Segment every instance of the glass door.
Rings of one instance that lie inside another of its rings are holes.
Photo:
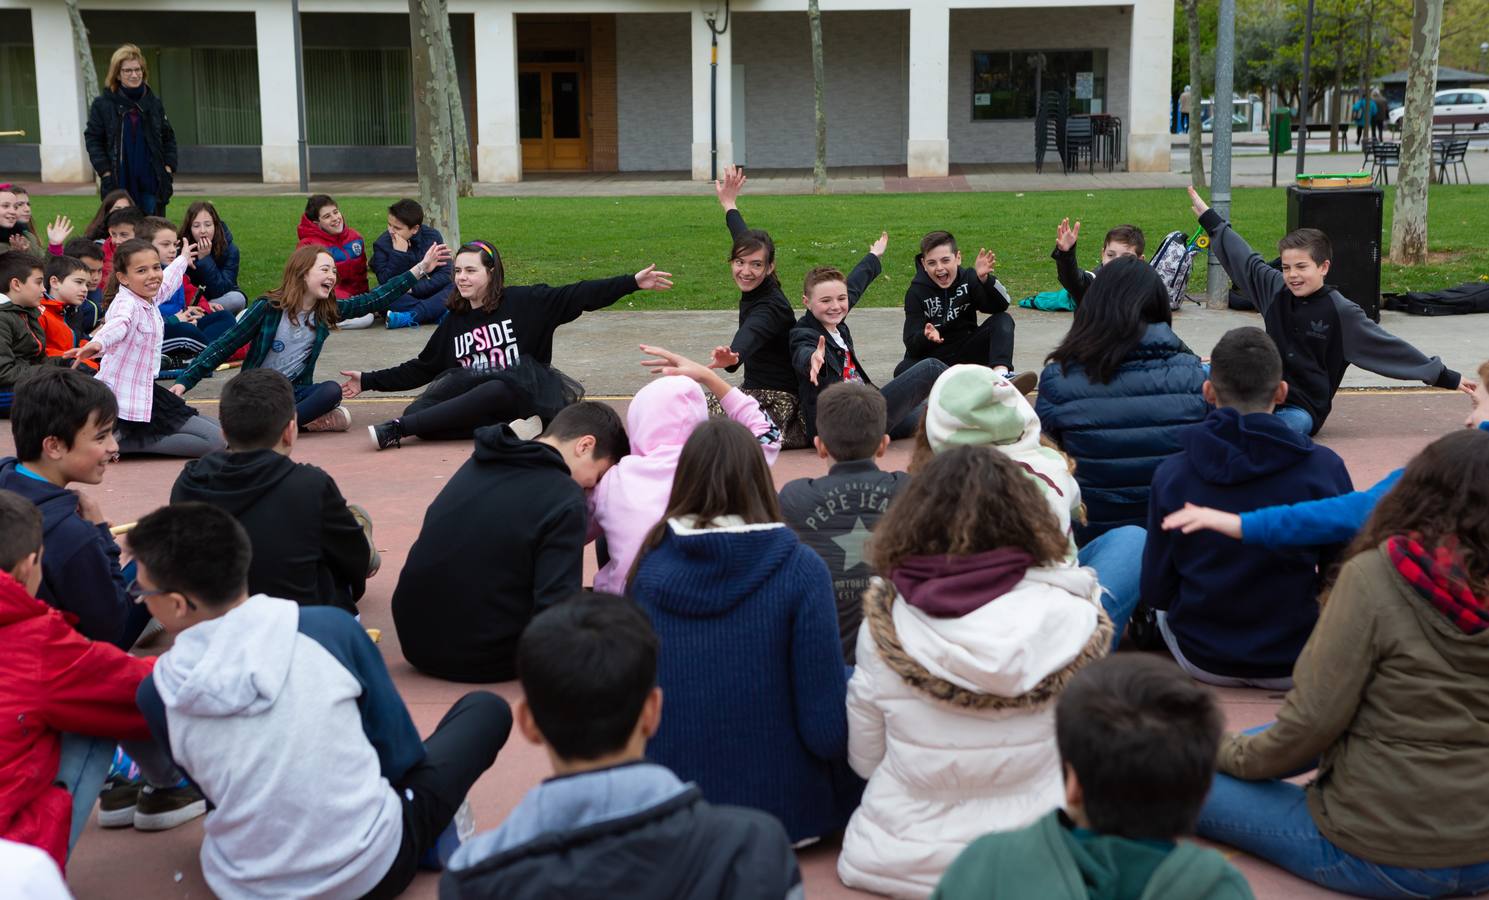
[[[585,99],[586,78],[582,67],[570,64],[545,63],[520,65],[518,78],[519,131],[522,147],[524,169],[532,171],[587,171],[590,167],[586,104]]]

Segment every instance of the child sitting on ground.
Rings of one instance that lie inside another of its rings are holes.
[[[515,709],[517,728],[528,741],[545,748],[555,775],[529,791],[498,829],[475,836],[457,851],[442,879],[441,895],[452,900],[483,900],[507,896],[585,898],[799,898],[803,895],[797,861],[779,821],[756,810],[710,805],[698,788],[645,758],[647,741],[657,732],[662,716],[662,691],[657,685],[658,639],[644,613],[628,598],[604,594],[580,594],[539,614],[522,634],[517,650],[523,697]]]
[[[920,361],[935,358],[948,366],[960,363],[987,365],[1006,374],[1012,367],[1014,321],[1007,311],[1012,300],[993,272],[997,257],[991,250],[979,249],[974,267],[963,267],[961,252],[952,233],[937,230],[927,234],[921,241],[915,272],[904,298],[905,320],[902,339],[907,353],[893,372],[897,377]],[[980,325],[977,320],[977,312],[990,314]]]
[[[237,283],[240,261],[240,252],[229,229],[219,216],[215,207],[210,201],[200,200],[190,204],[178,234],[198,244],[206,244],[205,251],[198,256],[188,274],[191,283],[217,308],[236,314],[246,308],[247,298]]]
[[[477,429],[472,457],[455,473],[430,505],[392,595],[392,611],[404,657],[418,669],[435,677],[468,683],[512,680],[518,636],[535,614],[572,595],[581,588],[586,527],[586,494],[627,451],[627,439],[618,414],[605,403],[582,401],[561,411],[536,441],[521,441],[506,424]]]
[[[367,580],[376,569],[376,554],[371,543],[371,524],[365,513],[347,504],[331,476],[316,466],[293,462],[290,457],[298,435],[293,387],[279,371],[261,368],[241,372],[224,386],[218,411],[229,449],[186,463],[171,492],[171,503],[201,501],[220,507],[234,516],[248,533],[253,551],[248,577],[249,592],[292,600],[305,605],[330,604],[355,614]]]
[[[178,376],[170,391],[180,397],[219,366],[246,345],[243,369],[270,368],[286,376],[294,387],[297,426],[306,431],[346,431],[351,427],[351,414],[342,405],[342,387],[333,381],[315,382],[315,365],[328,336],[350,319],[383,309],[422,277],[448,259],[448,248],[434,244],[416,266],[366,294],[341,300],[334,295],[336,279],[334,259],[325,249],[317,246],[297,248],[286,262],[279,287],[254,301],[231,328],[200,353],[188,369]]]
[[[370,289],[367,276],[367,261],[363,237],[347,224],[335,200],[328,195],[317,194],[308,197],[303,216],[297,226],[297,249],[312,246],[322,248],[333,258],[337,277],[334,294],[339,301],[368,293]],[[354,319],[349,318],[342,324],[343,328],[362,328],[371,324],[372,313]]]
[[[45,336],[45,352],[48,357],[61,357],[68,350],[75,348],[79,342],[72,323],[77,318],[75,312],[87,303],[89,277],[87,268],[81,260],[68,256],[48,256],[44,265],[44,271],[47,287],[41,303],[40,323]],[[97,371],[96,361],[88,360],[89,371]]]
[[[63,867],[95,804],[111,757],[112,741],[98,743],[92,765],[77,763],[85,754],[69,753],[69,743],[87,747],[92,736],[131,740],[129,750],[165,794],[180,779],[163,753],[152,748],[148,728],[135,703],[135,690],[152,669],[154,659],[137,659],[106,643],[92,641],[78,633],[59,612],[34,597],[43,578],[43,514],[35,505],[15,493],[0,489],[0,644],[6,648],[4,690],[0,692],[0,720],[19,724],[0,731],[0,837],[43,848]],[[197,809],[177,812],[181,822],[202,814],[206,808],[197,795]]]
[[[780,450],[781,434],[753,397],[729,385],[715,370],[661,348],[644,345],[640,349],[654,357],[641,363],[655,374],[665,376],[641,388],[626,409],[630,452],[608,471],[595,488],[590,501],[589,539],[604,538],[605,557],[594,579],[594,590],[622,594],[638,550],[651,526],[662,517],[673,486],[678,457],[692,431],[709,417],[705,391],[717,398],[724,412],[758,437],[768,465],[773,465]]]
[[[794,843],[840,831],[856,803],[863,784],[846,768],[845,672],[839,640],[831,578],[823,562],[781,523],[775,489],[756,437],[736,422],[712,418],[695,429],[684,446],[666,511],[644,541],[630,580],[629,593],[649,615],[661,641],[658,682],[667,697],[669,714],[648,747],[648,757],[697,784],[712,801],[751,807],[776,815]]]
[[[805,279],[802,299],[806,310],[790,332],[791,349],[808,440],[816,437],[816,406],[819,392],[832,384],[852,381],[874,386],[856,351],[845,318],[881,270],[880,260],[888,245],[887,231],[876,241],[847,278],[836,268],[821,266],[810,270]],[[886,402],[887,434],[894,440],[912,435],[919,420],[922,406],[936,377],[947,368],[945,362],[931,357],[897,370],[894,379],[880,388]]]
[[[94,216],[85,227],[81,237],[92,242],[104,242],[108,237],[107,218],[114,211],[135,205],[128,191],[121,189],[115,189],[104,195]]]
[[[103,288],[104,252],[101,244],[82,238],[74,238],[64,243],[62,255],[78,259],[86,267],[88,290],[85,303],[72,309],[67,321],[73,329],[79,343],[85,342],[88,335],[103,318]]]
[[[846,662],[852,666],[862,614],[861,597],[871,578],[864,546],[894,497],[910,480],[905,472],[882,472],[875,461],[883,457],[889,444],[885,400],[878,390],[858,382],[839,382],[821,392],[816,416],[817,434],[814,441],[818,458],[832,461],[830,471],[823,477],[795,479],[781,489],[779,498],[783,519],[801,541],[823,559],[832,575],[837,604],[839,632]]]
[[[230,514],[207,504],[182,502],[143,516],[129,536],[142,600],[175,640],[138,691],[137,701],[152,731],[216,808],[205,824],[200,859],[205,881],[217,896],[394,897],[407,887],[420,865],[440,867],[472,827],[465,798],[478,777],[490,768],[509,733],[512,717],[505,701],[486,691],[471,692],[457,701],[423,743],[376,647],[353,618],[337,608],[299,606],[290,601],[247,592],[250,540]]]
[[[1075,249],[1082,223],[1078,219],[1073,226],[1067,216],[1058,226],[1056,246],[1050,257],[1055,260],[1059,283],[1069,294],[1074,305],[1078,306],[1099,270],[1093,271],[1083,270],[1078,264]],[[1101,266],[1123,256],[1143,257],[1145,252],[1145,238],[1141,229],[1134,225],[1124,224],[1110,229],[1105,235],[1101,256]]]
[[[121,245],[114,258],[115,267],[107,292],[109,302],[106,320],[83,346],[65,352],[64,357],[85,360],[102,355],[98,378],[112,390],[119,401],[118,428],[120,453],[199,457],[225,446],[217,422],[202,415],[155,381],[160,368],[164,322],[156,307],[176,292],[196,249],[184,242],[181,254],[164,271],[156,248],[144,240],[130,240]]]
[[[0,410],[9,408],[14,388],[46,367],[71,364],[66,360],[47,356],[47,333],[42,321],[45,285],[42,260],[27,253],[17,251],[0,255],[0,398]]]
[[[1180,433],[1181,449],[1156,469],[1149,500],[1148,537],[1143,556],[1142,598],[1158,612],[1156,623],[1181,669],[1198,680],[1222,686],[1288,689],[1292,668],[1318,617],[1315,597],[1336,548],[1306,547],[1284,550],[1238,546],[1222,536],[1209,533],[1184,534],[1162,529],[1163,518],[1189,502],[1238,512],[1292,500],[1327,498],[1353,489],[1345,465],[1335,452],[1290,429],[1272,410],[1287,399],[1289,385],[1282,379],[1283,363],[1272,341],[1263,330],[1251,327],[1227,331],[1212,351],[1210,376],[1203,386],[1206,401],[1218,407],[1199,425]]]
[[[17,391],[11,417],[11,430],[17,458],[0,459],[0,489],[16,492],[43,511],[47,551],[42,562],[43,577],[36,596],[74,617],[77,630],[85,637],[129,649],[149,617],[135,617],[120,565],[120,551],[94,496],[68,488],[72,484],[101,485],[108,466],[118,454],[114,431],[117,409],[115,397],[105,384],[70,368],[50,368],[22,384]]]
[[[1269,265],[1190,187],[1189,194],[1193,211],[1212,238],[1210,251],[1263,317],[1266,331],[1282,354],[1284,380],[1290,385],[1286,403],[1280,404],[1276,414],[1298,433],[1317,434],[1331,411],[1332,401],[1350,364],[1387,377],[1419,381],[1441,388],[1472,393],[1474,385],[1446,366],[1439,357],[1429,357],[1369,319],[1358,305],[1325,284],[1333,251],[1328,237],[1318,229],[1304,228],[1288,233],[1278,244],[1282,262],[1281,273]]]
[[[1099,583],[1090,570],[1066,565],[1068,539],[1039,489],[1020,465],[990,447],[967,446],[943,452],[913,478],[880,522],[870,546],[877,578],[864,597],[864,625],[858,635],[857,662],[848,690],[849,762],[869,784],[845,834],[837,872],[846,885],[902,897],[926,897],[962,848],[983,833],[1026,826],[1059,804],[1062,794],[1049,705],[1076,671],[1109,653],[1114,628],[1101,606]]]
[[[166,325],[161,350],[174,364],[183,363],[193,358],[235,323],[234,315],[217,304],[209,303],[190,280],[184,279],[169,297],[156,306]],[[144,219],[137,231],[138,237],[151,243],[159,253],[162,264],[168,266],[175,259],[180,243],[176,227],[166,219],[151,216]],[[198,256],[210,251],[210,243],[191,241]]]
[[[1145,655],[1125,654],[1097,662],[1077,674],[1060,694],[1055,713],[1055,736],[1062,768],[1064,809],[1052,811],[1025,829],[982,836],[961,853],[940,881],[932,900],[971,900],[988,897],[1023,896],[1068,900],[1107,897],[1183,900],[1250,900],[1252,893],[1243,876],[1217,852],[1179,839],[1191,834],[1213,779],[1223,717],[1211,691],[1190,681],[1166,662]]]
[[[551,366],[555,330],[586,312],[601,309],[638,290],[670,290],[670,274],[651,265],[636,273],[554,287],[546,285],[507,286],[502,258],[491,244],[478,240],[461,245],[454,258],[455,288],[446,299],[451,311],[434,331],[418,357],[396,366],[372,372],[342,371],[349,378],[342,388],[343,398],[352,399],[365,390],[392,391],[429,386],[399,417],[368,428],[375,449],[399,448],[403,437],[467,440],[477,428],[538,417],[516,426],[520,437],[531,438],[561,410],[582,397],[582,387]]]
[[[432,245],[445,243],[439,230],[424,224],[424,211],[418,202],[404,198],[388,207],[387,229],[375,239],[371,267],[381,284],[412,268]],[[446,301],[453,284],[450,263],[444,263],[389,306],[386,323],[389,330],[440,321],[446,313]]]

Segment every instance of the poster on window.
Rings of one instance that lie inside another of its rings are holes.
[[[1090,71],[1079,71],[1075,73],[1075,98],[1078,99],[1088,100],[1092,99],[1094,92],[1094,73]]]

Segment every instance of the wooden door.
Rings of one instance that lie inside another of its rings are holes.
[[[586,74],[582,66],[575,64],[521,64],[518,75],[519,123],[524,171],[587,171],[590,167],[590,140],[586,102]]]

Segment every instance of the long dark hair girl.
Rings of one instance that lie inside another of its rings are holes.
[[[483,240],[474,240],[462,244],[453,256],[454,266],[459,267],[461,255],[474,254],[487,273],[488,283],[473,299],[462,296],[458,288],[450,290],[446,302],[447,309],[458,314],[474,310],[491,311],[499,306],[504,289],[504,266],[501,256],[494,246]]]
[[[1047,357],[1046,362],[1060,363],[1066,374],[1072,365],[1082,366],[1090,382],[1108,384],[1127,357],[1143,338],[1149,325],[1173,323],[1168,292],[1162,281],[1149,264],[1137,257],[1122,257],[1104,265],[1076,310],[1071,328],[1062,341]]]
[[[217,261],[221,261],[226,250],[227,244],[223,223],[214,205],[210,201],[200,200],[191,203],[177,233],[180,237],[191,239],[195,244],[195,239],[192,233],[192,224],[202,212],[209,213],[213,226],[213,235],[210,247],[210,256]]]
[[[747,428],[729,419],[715,418],[698,425],[685,444],[680,454],[666,511],[642,542],[626,583],[633,582],[645,556],[663,542],[670,518],[691,518],[706,526],[725,516],[740,516],[747,525],[781,522],[781,513],[771,474],[758,440]]]
[[[136,205],[130,194],[125,189],[116,189],[105,195],[96,214],[83,231],[83,236],[90,240],[98,241],[107,237],[107,227],[106,222],[109,214],[121,200],[126,202],[127,207]]]

